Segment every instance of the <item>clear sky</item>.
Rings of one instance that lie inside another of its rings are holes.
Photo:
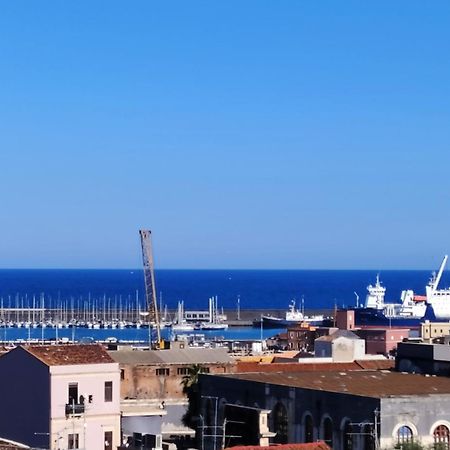
[[[17,0],[0,3],[0,268],[107,268],[140,267],[139,227],[153,229],[156,264],[163,268],[435,268],[450,249],[450,3],[446,1],[221,1],[28,1]]]

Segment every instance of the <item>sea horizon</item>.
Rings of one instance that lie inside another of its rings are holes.
[[[207,309],[209,297],[217,296],[219,308],[232,309],[237,307],[238,298],[240,309],[287,309],[293,299],[298,306],[307,309],[330,309],[336,307],[350,307],[364,303],[367,286],[375,283],[378,274],[386,290],[386,300],[390,302],[400,301],[401,290],[410,289],[422,295],[431,274],[430,270],[388,270],[342,269],[336,270],[292,269],[155,269],[158,298],[161,305],[173,310],[179,301],[184,301],[186,309]],[[99,305],[107,299],[111,305],[144,305],[143,269],[0,269],[0,294],[4,307],[16,305],[29,305],[38,298],[44,297],[46,307],[53,307],[63,302],[93,302]],[[444,271],[441,285],[450,285],[450,272]]]

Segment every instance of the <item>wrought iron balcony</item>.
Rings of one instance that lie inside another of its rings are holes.
[[[65,412],[66,416],[82,415],[85,411],[85,405],[80,403],[69,403],[65,405]]]

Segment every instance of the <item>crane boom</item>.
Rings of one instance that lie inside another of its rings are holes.
[[[143,259],[144,279],[146,300],[149,316],[148,314],[149,326],[152,322],[156,328],[158,343],[161,341],[161,334],[157,300],[154,270],[154,266],[152,246],[151,231],[142,229],[139,232],[141,240],[142,254]]]
[[[446,264],[448,259],[448,255],[445,255],[442,262],[438,273],[435,281],[434,288],[433,290],[437,290],[439,282],[440,282]]]

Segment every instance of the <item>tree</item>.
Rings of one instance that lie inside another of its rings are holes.
[[[182,389],[188,400],[188,408],[182,418],[182,421],[185,426],[196,429],[198,423],[200,411],[200,405],[198,385],[199,377],[200,373],[202,373],[202,368],[199,364],[195,364],[188,368],[188,374],[184,376],[181,382],[183,388]]]

